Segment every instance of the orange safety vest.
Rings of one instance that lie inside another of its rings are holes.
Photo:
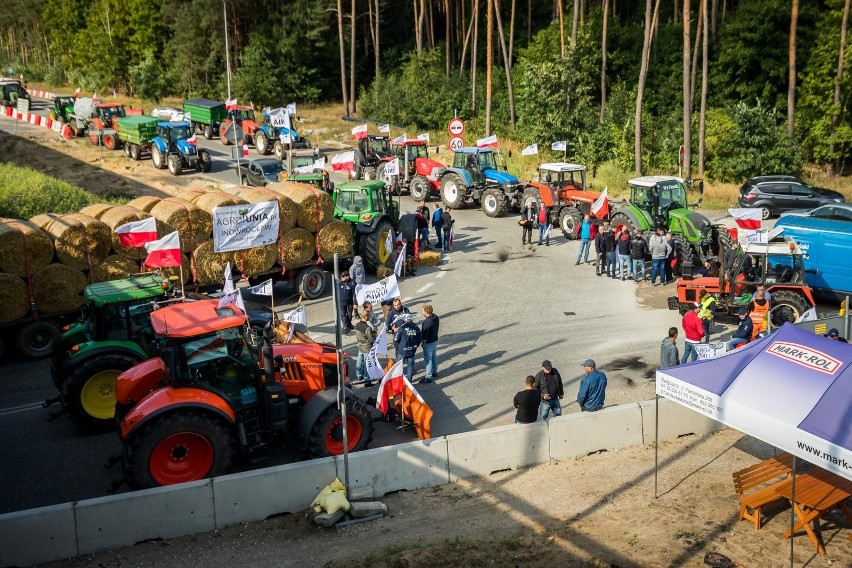
[[[753,325],[752,340],[754,340],[760,331],[764,331],[768,329],[768,318],[770,306],[769,300],[767,300],[762,307],[756,302],[754,302],[754,308],[748,316],[752,319]]]

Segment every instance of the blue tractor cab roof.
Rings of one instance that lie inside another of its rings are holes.
[[[158,122],[157,125],[159,127],[170,128],[185,127],[189,127],[190,123],[186,121],[165,121],[163,122]]]
[[[493,149],[489,148],[468,147],[464,147],[456,150],[455,149],[455,153],[468,154],[485,153],[489,153],[493,152]]]

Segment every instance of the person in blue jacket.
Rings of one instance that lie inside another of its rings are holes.
[[[585,370],[586,374],[581,381],[577,399],[578,404],[582,411],[595,411],[599,410],[604,406],[607,381],[606,375],[596,369],[596,364],[594,360],[588,359],[581,364]]]
[[[416,352],[422,341],[422,337],[421,330],[413,322],[413,316],[410,314],[406,314],[397,318],[393,325],[397,330],[394,337],[394,342],[396,346],[396,353],[397,359],[404,361],[405,374],[407,381],[412,382],[414,371],[414,359]]]
[[[739,321],[739,325],[732,335],[732,339],[727,342],[727,350],[730,351],[738,348],[741,344],[745,344],[751,341],[753,330],[753,322],[748,314],[748,310],[744,307],[740,307],[738,313]]]
[[[592,230],[592,224],[590,219],[590,215],[586,214],[579,229],[580,247],[575,265],[579,265],[581,262],[586,263],[588,258],[592,236],[591,234]]]

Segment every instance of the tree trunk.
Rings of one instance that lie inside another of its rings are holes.
[[[373,4],[373,0],[368,0],[367,4],[368,8],[368,23],[369,39],[375,47],[376,40],[374,22]],[[365,39],[365,46],[366,44],[366,37]]]
[[[602,28],[601,51],[602,56],[601,65],[601,100],[599,122],[603,122],[605,117],[606,95],[606,89],[607,85],[606,81],[607,63],[607,30],[608,22],[609,0],[603,0],[603,15]]]
[[[508,59],[511,67],[513,59],[514,36],[515,22],[516,4],[516,0],[512,0],[511,4],[510,27],[509,34],[509,38]]]
[[[690,88],[691,84],[690,61],[691,42],[690,38],[691,32],[691,22],[690,5],[688,0],[684,0],[683,5],[683,77],[683,139],[684,151],[683,170],[686,178],[690,178],[691,160],[691,118],[692,110],[690,107]]]
[[[350,100],[353,114],[357,113],[356,102],[356,82],[355,78],[356,74],[356,23],[357,19],[356,8],[356,0],[351,0],[350,43],[350,75],[349,79],[350,87]]]
[[[467,53],[470,40],[472,34],[473,26],[474,22],[472,17],[470,22],[467,27],[467,31],[464,38],[463,47],[460,66],[460,72],[463,72],[465,66]]]
[[[792,0],[789,42],[789,61],[788,82],[787,111],[787,133],[789,137],[793,138],[795,127],[795,99],[796,77],[796,41],[799,6],[799,0]]]
[[[380,13],[380,0],[375,0],[375,43],[374,41],[375,49],[375,71],[377,77],[380,73],[380,20],[381,20]]]
[[[342,91],[342,95],[345,114],[348,116],[350,112],[347,83],[346,70],[346,62],[344,40],[343,21],[342,4],[342,0],[337,0],[337,10],[338,28],[339,42],[340,64]]]
[[[702,83],[699,126],[698,175],[699,179],[704,179],[705,136],[706,128],[706,110],[708,90],[708,65],[709,43],[708,16],[708,11],[707,0],[702,0],[701,5],[701,22],[703,23],[702,42]]]
[[[445,0],[444,4],[445,20],[445,76],[449,78],[450,74],[451,48],[451,10],[449,0]]]
[[[558,17],[560,29],[560,55],[564,60],[565,54],[565,43],[564,20],[564,15],[563,0],[557,0],[557,7]]]
[[[573,47],[576,47],[577,41],[578,27],[580,7],[580,0],[574,0],[573,4],[572,25],[572,34],[571,38]]]
[[[435,46],[434,21],[434,3],[430,0],[428,3],[429,11],[428,9],[429,27],[429,42],[430,50],[434,50]]]
[[[473,43],[472,48],[471,71],[472,87],[471,91],[472,101],[472,111],[474,116],[476,116],[476,88],[477,78],[476,74],[477,58],[478,28],[478,18],[479,0],[474,0],[473,27]]]
[[[641,176],[642,170],[641,139],[641,131],[643,100],[644,93],[649,62],[649,58],[651,42],[652,0],[646,0],[645,21],[643,47],[641,56],[640,73],[638,80],[636,103],[634,126],[634,171],[636,176]],[[656,0],[655,13],[659,10],[660,0]]]
[[[699,7],[699,11],[696,34],[694,44],[692,48],[691,73],[690,92],[690,112],[694,112],[695,104],[695,93],[697,85],[698,55],[701,43],[703,20],[702,21]],[[699,5],[703,5],[704,0],[700,0]]]
[[[418,12],[419,4],[420,0],[413,0],[413,9],[414,27],[415,41],[416,51],[419,56],[422,48],[420,33],[419,20]]]
[[[507,48],[503,31],[499,0],[494,0],[495,10],[498,32],[500,40],[500,44],[504,62],[504,67],[506,75],[508,96],[510,119],[510,125],[514,128],[516,120],[514,101],[513,84],[511,73],[511,60]]]
[[[712,0],[711,5],[710,20],[711,24],[710,31],[714,40],[717,32],[717,20],[718,4],[718,0]]]
[[[486,0],[487,4],[486,33],[486,109],[485,132],[486,137],[491,135],[492,88],[493,52],[493,0]]]
[[[850,0],[846,0],[844,6],[842,18],[841,29],[839,53],[834,89],[833,108],[834,110],[832,118],[830,149],[830,155],[833,155],[835,150],[834,138],[841,114],[841,88],[844,72],[844,60],[847,37],[849,10],[850,12]]]
[[[680,10],[679,5],[679,0],[674,0],[673,15],[673,22],[676,26],[679,22],[679,14]]]

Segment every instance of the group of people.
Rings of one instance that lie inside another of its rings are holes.
[[[560,373],[549,360],[545,360],[536,375],[528,375],[525,380],[525,389],[515,395],[513,406],[517,409],[515,423],[534,423],[540,418],[546,421],[550,415],[559,416],[563,413],[561,402],[564,397],[564,387]],[[597,369],[595,361],[587,358],[582,364],[585,374],[581,381],[576,400],[581,411],[592,412],[599,410],[604,406],[607,381],[606,375]]]
[[[434,204],[434,210],[430,213],[425,200],[421,200],[416,210],[416,214],[418,217],[418,233],[417,237],[420,242],[420,249],[431,248],[429,238],[429,229],[430,223],[434,230],[436,238],[435,247],[448,252],[452,250],[451,236],[453,231],[453,226],[455,222],[452,216],[450,207],[446,206],[442,208],[440,204]]]

